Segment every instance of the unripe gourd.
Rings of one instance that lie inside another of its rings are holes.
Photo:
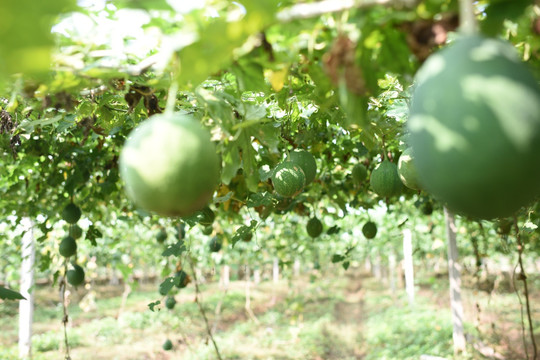
[[[420,183],[425,190],[433,195],[452,211],[475,218],[486,219],[510,216],[540,195],[540,85],[509,43],[475,35],[461,37],[442,50],[430,56],[417,73],[411,103],[408,125],[411,144]]]

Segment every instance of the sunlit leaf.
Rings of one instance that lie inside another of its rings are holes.
[[[230,21],[223,17],[213,18],[201,31],[197,41],[179,50],[178,55],[179,63],[177,80],[181,86],[192,85],[196,86],[210,76],[228,65],[232,58],[234,50],[239,47],[252,35],[260,31],[274,20],[274,15],[277,9],[275,0],[265,1],[244,0],[239,2],[246,12],[239,20]]]
[[[33,75],[44,75],[50,67],[50,61],[51,49],[54,43],[51,29],[58,15],[67,11],[76,10],[75,0],[54,0],[43,2],[37,2],[30,0],[21,0],[19,1],[3,1],[0,7],[3,21],[0,30],[0,77],[0,81],[4,80],[7,75],[15,73],[23,73]]]

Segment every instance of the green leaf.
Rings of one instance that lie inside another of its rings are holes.
[[[346,258],[342,255],[338,254],[334,254],[331,259],[332,263],[337,263],[342,261]]]
[[[272,205],[272,203],[273,197],[271,193],[267,192],[264,192],[260,193],[255,193],[251,194],[247,200],[247,206],[250,207],[268,206]]]
[[[234,192],[230,191],[228,193],[223,196],[212,199],[214,204],[227,202],[227,201],[231,199],[231,198],[234,194]]]
[[[118,8],[127,8],[149,10],[147,11],[154,10],[165,10],[172,11],[174,10],[166,0],[115,0],[111,2]]]
[[[528,6],[535,2],[531,0],[492,0],[485,10],[485,15],[484,19],[481,23],[481,28],[483,33],[493,36],[501,34],[503,29],[505,20],[513,20],[520,16]]]
[[[202,87],[198,87],[195,92],[197,99],[211,118],[216,121],[222,123],[225,128],[231,128],[234,123],[234,114],[233,109],[229,102],[235,100],[224,93],[214,91],[210,91]]]
[[[239,89],[243,92],[246,91],[263,92],[267,91],[269,87],[265,80],[263,71],[264,71],[263,67],[259,64],[252,62],[245,61],[245,59],[241,59],[240,61],[232,66],[232,71],[235,75],[237,80]]]
[[[246,130],[243,130],[239,140],[242,151],[242,163],[244,171],[244,176],[246,180],[246,184],[248,188],[251,192],[257,192],[258,186],[260,180],[255,156],[255,151],[251,142],[251,138],[246,132]]]
[[[231,240],[232,242],[232,246],[234,249],[235,244],[239,241],[244,239],[251,234],[254,230],[258,223],[257,221],[253,220],[252,219],[249,226],[244,225],[238,228],[238,229],[233,236]]]
[[[236,175],[241,166],[241,160],[240,156],[239,149],[236,142],[231,142],[225,149],[222,155],[222,160],[224,164],[221,175],[223,184],[229,184]]]
[[[339,232],[340,228],[339,226],[335,225],[331,227],[327,230],[327,234],[330,235],[337,234]]]
[[[162,256],[164,256],[164,257],[173,255],[177,257],[181,255],[186,249],[185,243],[183,239],[181,239],[176,243],[172,245],[170,245],[163,251]]]
[[[86,238],[92,245],[93,246],[97,246],[97,244],[96,239],[100,238],[103,236],[100,230],[99,230],[94,226],[96,225],[90,225],[86,234]]]
[[[398,121],[403,122],[407,120],[409,111],[409,108],[406,101],[403,99],[397,99],[391,103],[388,109],[385,114],[388,117],[396,119]]]
[[[38,268],[40,272],[44,272],[49,269],[52,263],[52,259],[50,251],[48,251],[44,254],[41,254],[40,258],[39,256],[39,264]]]
[[[167,295],[172,288],[175,284],[175,278],[173,277],[167,277],[159,286],[159,293],[164,296]]]
[[[250,1],[244,0],[239,2],[244,7],[245,15],[237,21],[230,21],[225,17],[215,17],[200,29],[197,41],[178,50],[179,63],[177,80],[181,86],[191,84],[196,86],[213,74],[226,67],[232,59],[233,51],[243,45],[250,36],[259,32],[274,21],[274,15],[277,9],[277,1],[273,0],[259,1]]]
[[[7,75],[18,73],[45,75],[49,69],[51,49],[54,44],[51,28],[59,14],[76,9],[76,0],[55,0],[38,2],[31,0],[21,0],[19,1],[2,1],[1,7],[2,21],[0,28],[0,71],[0,81],[4,80]]]
[[[341,108],[345,114],[344,127],[351,128],[365,128],[368,124],[366,110],[367,112],[367,97],[354,94],[347,90],[344,86],[340,86],[338,92],[339,90],[339,96],[340,104]]]
[[[120,271],[125,282],[126,280],[126,283],[129,277],[133,272],[133,268],[128,266],[128,265],[122,263],[118,263],[117,265],[116,263],[116,268]]]
[[[280,138],[281,130],[279,123],[269,123],[267,124],[262,124],[258,126],[254,129],[254,135],[261,143],[269,148],[269,151],[273,153],[278,152],[278,146],[280,142]]]
[[[26,298],[24,297],[18,292],[0,286],[0,299],[7,300],[18,300],[23,299],[21,300],[26,300]]]
[[[155,311],[155,307],[161,304],[162,303],[158,300],[159,301],[152,302],[148,304],[149,309],[153,312]]]
[[[244,103],[238,107],[238,111],[242,118],[247,122],[258,122],[263,119],[265,119],[267,114],[266,107],[259,105],[246,104]]]

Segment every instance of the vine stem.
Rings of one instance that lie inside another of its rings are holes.
[[[168,93],[165,111],[165,113],[170,114],[174,112],[176,101],[176,96],[179,88],[178,83],[174,78],[169,88]]]
[[[462,35],[473,35],[478,33],[478,29],[477,22],[474,9],[473,0],[459,0],[460,20],[460,27],[459,31],[460,31]]]
[[[286,23],[294,20],[311,18],[320,16],[326,14],[340,12],[352,9],[357,9],[378,6],[392,6],[398,8],[412,8],[419,2],[416,0],[323,0],[309,3],[304,3],[296,4],[279,12],[276,17],[279,22]]]
[[[69,344],[67,330],[67,324],[69,320],[69,315],[68,315],[66,295],[67,282],[68,260],[66,259],[64,263],[64,275],[61,284],[61,291],[63,311],[63,319],[62,319],[64,331],[65,355],[65,360],[71,360]]]
[[[198,281],[192,257],[189,255],[188,257],[193,276],[196,294],[195,295],[195,302],[197,303],[200,312],[204,319],[206,327],[207,333],[215,349],[216,354],[219,360],[222,360],[221,353],[220,355],[219,349],[216,343],[211,330],[206,313],[199,299],[200,289],[199,291]]]
[[[530,336],[533,349],[533,356],[532,360],[538,360],[538,355],[536,342],[535,340],[533,324],[532,320],[530,303],[528,287],[527,278],[523,264],[522,257],[524,247],[522,242],[518,225],[517,217],[514,217],[514,228],[516,233],[516,237],[518,253],[518,262],[520,270],[520,275],[518,279],[523,281],[525,302],[528,321],[529,329]],[[529,358],[528,353],[526,347],[525,348],[527,359]],[[518,291],[516,288],[516,293]]]

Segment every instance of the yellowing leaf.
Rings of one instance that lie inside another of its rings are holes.
[[[281,91],[284,86],[286,78],[288,73],[288,69],[287,68],[283,68],[283,69],[275,71],[270,71],[268,77],[271,85],[273,89],[277,92]]]

